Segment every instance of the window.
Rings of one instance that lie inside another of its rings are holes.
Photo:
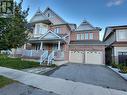
[[[89,35],[89,39],[93,39],[93,33],[90,33]]]
[[[88,33],[85,33],[85,39],[88,40]]]
[[[81,40],[84,40],[84,34],[81,34]]]
[[[49,12],[48,14],[47,14],[49,18],[50,16]]]
[[[77,40],[80,40],[80,34],[77,34]]]
[[[127,35],[126,37],[127,33],[127,30],[119,30],[118,35],[119,33],[119,39],[122,40],[123,40],[127,39]]]
[[[36,34],[39,34],[40,32],[40,25],[37,25],[36,28]]]
[[[77,40],[84,40],[84,34],[77,34]]]
[[[56,27],[54,31],[56,32],[54,33],[60,33],[61,31],[62,30],[58,27],[57,28]]]

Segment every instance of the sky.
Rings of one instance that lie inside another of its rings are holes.
[[[60,16],[66,21],[70,23],[74,23],[78,25],[85,19],[86,20],[92,24],[93,26],[102,28],[102,31],[100,31],[100,40],[102,40],[105,28],[108,26],[121,25],[127,25],[127,0],[24,0],[23,5],[23,9],[27,9],[28,5],[30,7],[29,16],[27,18],[29,22],[30,19],[35,13],[38,9],[39,8],[43,11],[47,8],[45,7],[50,7],[52,9]],[[18,2],[21,0],[15,0]]]

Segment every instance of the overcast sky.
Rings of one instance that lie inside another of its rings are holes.
[[[102,31],[100,33],[100,39],[104,38],[103,37],[105,27],[115,25],[127,25],[127,0],[24,0],[23,5],[23,9],[26,9],[29,5],[30,9],[28,19],[29,20],[34,14],[39,7],[42,11],[48,6],[51,8],[66,21],[70,23],[74,23],[78,25],[80,24],[83,19],[85,19],[89,21],[93,26],[101,27],[102,29]],[[17,2],[20,0],[16,0]]]

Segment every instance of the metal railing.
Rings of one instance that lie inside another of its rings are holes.
[[[55,52],[54,50],[54,60],[64,60],[64,51],[60,50],[56,50]]]
[[[54,51],[53,51],[49,54],[48,59],[48,64],[51,64],[54,59]]]
[[[46,49],[40,57],[40,65],[47,60],[48,56],[48,51]]]

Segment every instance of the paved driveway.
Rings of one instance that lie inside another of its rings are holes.
[[[113,89],[106,88],[99,86],[97,86],[85,83],[69,81],[64,79],[48,77],[48,76],[34,74],[21,71],[7,68],[3,67],[0,67],[0,75],[10,78],[14,80],[16,80],[26,85],[29,85],[35,88],[38,88],[38,90],[37,89],[35,90],[32,88],[24,89],[24,86],[20,85],[15,87],[18,88],[18,91],[22,90],[21,94],[20,95],[38,95],[57,95],[55,94],[62,95],[93,95],[127,95],[127,92]],[[0,93],[0,95],[3,94],[1,95],[9,95],[7,94],[6,93],[6,91],[2,90],[2,91],[3,93]],[[11,95],[19,95],[17,94],[13,94],[13,91],[10,91]],[[14,89],[12,85],[11,84],[11,88]],[[40,91],[39,89],[43,90],[44,91]],[[15,90],[17,90],[16,88]]]
[[[81,82],[95,85],[101,86],[103,87],[115,89],[127,91],[127,82],[114,72],[105,66],[93,65],[77,64],[68,64],[66,65],[61,67],[49,76],[54,77],[56,77],[65,79],[70,80],[77,82]]]

